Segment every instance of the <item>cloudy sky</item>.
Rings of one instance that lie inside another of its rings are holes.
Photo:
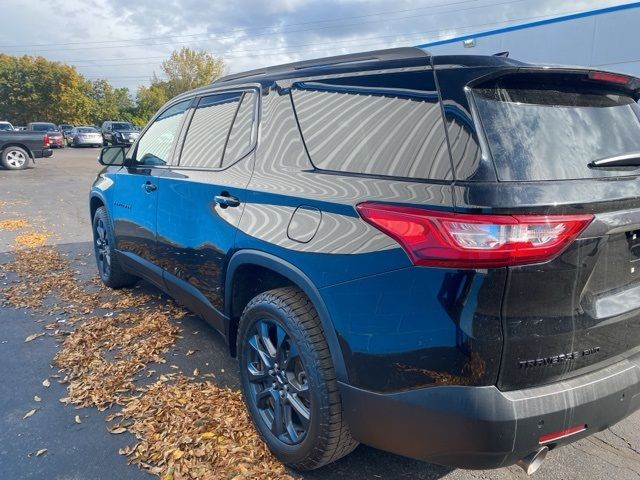
[[[11,54],[42,55],[49,59],[71,63],[89,79],[106,78],[115,85],[132,88],[147,83],[154,72],[159,74],[159,64],[175,49],[184,46],[208,51],[224,58],[230,72],[302,59],[395,46],[414,45],[465,33],[470,33],[596,8],[630,2],[610,0],[432,0],[425,1],[405,0],[270,0],[264,1],[152,0],[2,0],[2,28],[0,32],[0,51]]]

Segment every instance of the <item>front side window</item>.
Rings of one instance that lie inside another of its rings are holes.
[[[219,168],[222,163],[223,154],[232,123],[236,115],[242,96],[242,92],[231,92],[206,96],[201,99],[195,111],[188,130],[180,159],[180,166],[207,168]]]
[[[154,121],[139,140],[135,155],[134,163],[137,165],[166,165],[170,160],[171,151],[175,141],[179,133],[179,128],[184,115],[192,100],[186,100],[175,105],[166,110],[159,116]]]

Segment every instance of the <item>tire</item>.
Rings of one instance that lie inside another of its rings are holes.
[[[30,157],[29,153],[25,150],[16,146],[11,146],[4,149],[0,157],[0,162],[4,168],[11,170],[21,170],[27,168]]]
[[[93,222],[93,235],[94,251],[98,268],[98,272],[103,283],[107,286],[115,289],[132,286],[137,282],[138,278],[128,273],[123,270],[114,251],[115,239],[106,207],[102,206],[97,209],[94,215]]]
[[[241,383],[245,400],[250,417],[271,452],[287,466],[302,471],[319,468],[350,453],[358,444],[352,437],[344,418],[335,372],[320,320],[312,303],[302,291],[292,286],[261,293],[249,302],[241,317],[238,335],[238,347]],[[276,411],[280,412],[283,422],[277,422]],[[290,356],[297,351],[298,355]]]

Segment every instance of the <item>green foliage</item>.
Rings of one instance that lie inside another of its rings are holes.
[[[153,81],[155,83],[163,85],[169,98],[189,90],[212,83],[215,79],[223,75],[226,69],[224,62],[222,58],[217,58],[205,51],[196,51],[184,46],[181,50],[173,52],[168,60],[162,62],[161,69],[165,75],[167,80],[164,82]]]
[[[167,94],[167,89],[164,83],[156,80],[148,87],[140,86],[137,91],[137,103],[136,114],[139,118],[146,119],[145,122],[153,116],[163,104],[167,102],[171,97]]]
[[[162,105],[177,94],[210,83],[225,72],[224,61],[203,51],[197,52],[186,47],[172,53],[168,60],[162,62],[161,69],[167,80],[161,80],[154,76],[149,86],[140,86],[137,91],[135,104],[128,88],[115,88],[106,79],[88,81],[72,66],[38,57],[24,56],[18,57],[0,53],[0,120],[7,120],[16,125],[23,125],[35,121],[47,121],[55,123],[88,124],[100,125],[104,120],[125,120],[142,127]]]
[[[93,104],[93,108],[90,117],[90,123],[95,124],[99,124],[103,121],[108,120],[121,120],[123,116],[132,112],[134,107],[128,88],[115,88],[107,81],[102,79],[92,82],[89,94]]]
[[[18,125],[39,120],[58,122],[82,122],[91,110],[91,100],[86,96],[90,85],[73,67],[56,62],[49,61],[42,57],[16,57],[0,53],[0,111],[3,117]]]

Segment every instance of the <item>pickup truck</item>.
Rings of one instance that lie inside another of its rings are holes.
[[[35,163],[35,158],[44,158],[51,157],[53,152],[50,148],[50,143],[48,135],[42,132],[12,131],[4,131],[0,133],[0,164],[5,168],[11,170],[18,170],[26,168],[30,159]]]

